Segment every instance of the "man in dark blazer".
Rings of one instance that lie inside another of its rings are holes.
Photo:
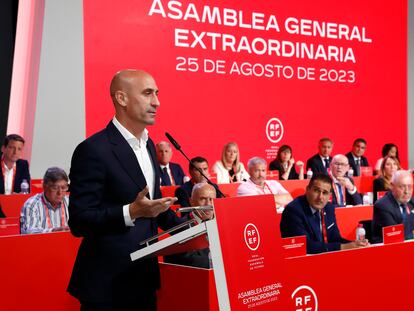
[[[317,253],[368,246],[368,240],[356,241],[350,241],[342,238],[337,225],[334,206],[328,202],[332,189],[332,181],[329,176],[322,174],[317,174],[312,177],[307,187],[305,195],[300,196],[287,205],[283,211],[280,224],[280,228],[282,237],[292,237],[305,235],[307,239],[307,253]]]
[[[340,206],[353,205],[358,205],[363,203],[362,198],[357,188],[354,183],[353,179],[345,175],[349,169],[348,160],[346,156],[341,154],[338,154],[334,156],[330,165],[330,175],[332,179],[332,204]]]
[[[163,186],[178,185],[182,185],[184,182],[185,173],[184,172],[180,165],[176,163],[170,162],[172,157],[172,151],[171,147],[169,143],[164,141],[160,141],[156,146],[157,158],[160,167],[161,181],[161,185]]]
[[[349,164],[353,171],[354,176],[360,176],[361,174],[360,167],[364,167],[369,166],[367,158],[363,155],[366,149],[366,144],[367,146],[366,140],[362,138],[357,138],[353,143],[352,150],[346,154],[347,159],[348,157]]]
[[[160,284],[157,258],[131,261],[130,254],[140,248],[140,242],[157,234],[158,227],[168,228],[181,222],[169,208],[174,202],[174,198],[161,198],[159,171],[157,167],[155,148],[153,142],[148,136],[147,126],[154,124],[158,105],[158,88],[152,76],[141,70],[125,70],[117,73],[112,80],[110,88],[111,97],[115,107],[115,116],[105,129],[88,138],[75,149],[72,159],[70,174],[69,226],[74,236],[83,237],[74,266],[68,289],[71,294],[80,300],[82,310],[156,310],[156,290]]]
[[[328,170],[331,160],[332,162],[332,158],[330,155],[332,152],[333,147],[333,143],[331,139],[327,138],[320,138],[318,145],[318,153],[307,160],[306,170],[312,169],[313,174],[319,173],[328,174]]]
[[[0,186],[0,194],[21,193],[21,184],[25,179],[29,185],[29,193],[30,191],[30,180],[29,165],[27,160],[20,159],[24,147],[25,141],[20,135],[15,134],[11,134],[5,137],[4,142],[1,148],[2,153],[1,158],[1,165]]]
[[[381,242],[383,241],[382,228],[384,227],[399,224],[404,224],[404,230],[405,238],[409,239],[413,238],[414,222],[414,201],[412,197],[413,187],[413,179],[412,174],[408,171],[401,170],[395,172],[392,178],[391,188],[384,197],[383,197],[375,202],[373,212],[373,230],[372,235],[374,243]]]

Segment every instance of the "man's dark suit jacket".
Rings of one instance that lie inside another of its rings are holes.
[[[335,208],[332,204],[328,203],[325,207],[325,221],[327,233],[328,243],[323,242],[320,235],[318,235],[318,230],[315,226],[314,216],[305,195],[302,195],[297,198],[287,205],[283,211],[280,224],[280,228],[282,237],[290,237],[306,235],[307,239],[307,253],[319,253],[329,251],[341,250],[340,249],[341,244],[351,242],[341,237],[336,221]]]
[[[316,154],[307,160],[306,170],[309,170],[309,168],[312,170],[313,174],[320,173],[324,174],[328,174],[327,169],[328,168],[325,168],[324,164],[319,154]],[[329,157],[329,163],[331,163],[332,159],[332,157]]]
[[[21,191],[21,184],[24,179],[26,179],[29,184],[29,193],[30,191],[30,180],[29,165],[27,160],[19,159],[16,163],[16,175],[15,175],[13,191],[15,193],[20,193]],[[4,179],[3,174],[0,174],[0,194],[4,194],[5,190],[4,185]]]
[[[346,195],[345,199],[346,201],[346,205],[359,205],[363,203],[362,198],[358,190],[352,195],[345,189],[345,193]],[[334,191],[332,191],[332,204],[334,205],[338,205],[338,200]],[[344,178],[348,178],[354,185],[354,182],[352,178],[346,177]],[[334,187],[334,185],[331,186]]]
[[[346,155],[347,158],[350,166],[353,170],[354,174],[354,176],[360,176],[359,172],[358,172],[356,164],[352,152],[348,152]],[[365,156],[361,156],[360,162],[360,166],[364,167],[369,166],[367,158]]]
[[[154,293],[160,282],[157,258],[132,261],[129,254],[141,248],[139,242],[157,234],[158,225],[162,228],[167,228],[177,224],[179,220],[171,210],[162,213],[156,218],[135,218],[135,226],[127,227],[124,220],[123,211],[123,206],[129,204],[135,200],[137,195],[146,185],[146,181],[135,155],[132,149],[111,121],[105,129],[82,142],[75,150],[72,159],[70,177],[69,224],[72,234],[78,237],[83,237],[74,266],[68,289],[69,293],[82,301],[103,303],[122,300],[126,300],[130,297],[143,296]],[[153,142],[149,139],[147,145],[155,174],[155,198],[161,198],[159,173]]]
[[[179,164],[174,163],[170,162],[169,165],[170,170],[173,177],[176,185],[182,185],[183,183],[183,179],[185,175],[184,171],[183,170]],[[160,167],[161,181],[161,185],[163,186],[167,185],[167,182],[164,177]]]
[[[403,219],[399,204],[394,197],[391,191],[388,191],[386,195],[377,201],[374,205],[373,213],[372,236],[374,243],[382,242],[383,239],[382,234],[382,228],[384,227],[403,223]],[[412,238],[412,231],[414,228],[414,215],[413,211],[414,205],[414,200],[412,197],[408,205],[412,213],[408,215],[408,223],[409,225],[407,229],[406,227],[405,238]]]

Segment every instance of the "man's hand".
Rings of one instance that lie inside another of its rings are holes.
[[[363,240],[357,240],[349,243],[343,244],[341,244],[341,250],[344,250],[357,248],[366,247],[370,245],[369,241],[365,239]]]
[[[161,213],[167,210],[178,199],[174,197],[167,197],[155,200],[151,200],[146,197],[149,191],[148,186],[139,192],[134,202],[129,205],[129,210],[131,219],[135,219],[141,217],[149,218],[156,217]]]
[[[352,183],[349,178],[343,177],[337,177],[337,179],[341,185],[341,186],[346,188],[347,190],[351,192],[353,191],[355,186]]]

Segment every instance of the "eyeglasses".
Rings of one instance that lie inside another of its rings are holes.
[[[342,166],[343,167],[348,166],[348,163],[343,163],[333,162],[333,166],[334,165],[337,167],[341,167]]]
[[[68,191],[69,188],[68,185],[63,186],[53,185],[49,185],[48,188],[55,192],[59,191],[64,192]]]

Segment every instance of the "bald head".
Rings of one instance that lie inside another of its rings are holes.
[[[144,71],[128,69],[117,72],[110,83],[110,94],[114,105],[117,120],[132,133],[136,136],[140,136],[147,125],[151,125],[155,123],[156,111],[159,105],[158,96],[158,88],[155,81],[151,75]]]
[[[345,175],[349,169],[349,166],[348,159],[345,155],[341,154],[336,154],[332,159],[332,161],[330,165],[330,169],[332,174],[335,178],[345,176]]]
[[[411,199],[413,191],[413,177],[411,173],[411,172],[404,170],[400,170],[395,172],[394,173],[392,179],[391,186],[391,190],[396,200],[400,202],[405,204],[409,202]]]

